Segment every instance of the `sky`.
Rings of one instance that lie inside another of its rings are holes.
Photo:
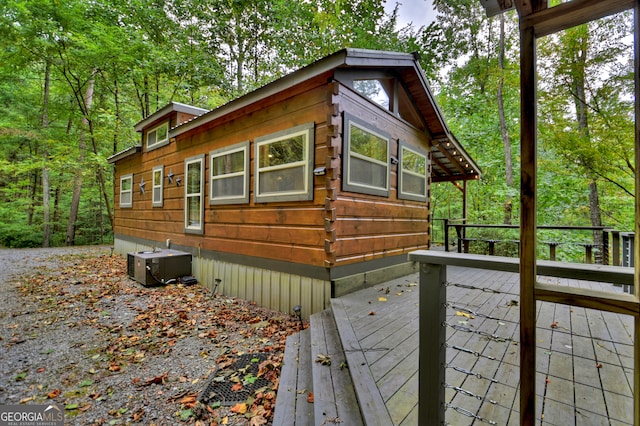
[[[385,6],[386,12],[392,12],[396,3],[400,3],[398,20],[401,27],[413,22],[414,27],[426,26],[435,19],[436,14],[432,5],[432,0],[387,0]]]

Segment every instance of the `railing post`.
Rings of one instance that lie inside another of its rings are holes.
[[[614,230],[611,231],[612,237],[612,247],[613,245],[612,252],[613,261],[612,265],[615,266],[621,266],[620,258],[620,231]]]
[[[449,252],[449,227],[448,222],[449,224],[449,220],[450,219],[446,218],[444,220],[444,241],[445,251]]]
[[[609,230],[607,229],[603,229],[602,233],[603,233],[602,239],[603,243],[602,252],[602,264],[607,265],[609,264],[609,233],[608,235]]]
[[[445,398],[446,330],[443,325],[446,320],[446,265],[440,265],[420,263],[419,319],[419,418],[424,424],[435,425],[441,425],[445,423]]]
[[[463,240],[462,231],[462,227],[459,225],[455,225],[456,233],[457,235],[458,245],[457,249],[458,253],[462,253],[462,238]]]

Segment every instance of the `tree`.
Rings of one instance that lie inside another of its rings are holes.
[[[629,155],[633,150],[633,117],[632,48],[625,41],[632,33],[630,15],[625,13],[569,29],[556,36],[547,38],[540,48],[545,57],[541,71],[545,83],[541,91],[543,119],[540,126],[545,147],[575,166],[571,168],[582,177],[583,184],[588,188],[586,203],[589,207],[586,218],[592,226],[602,226],[604,213],[611,223],[630,227],[632,216],[624,217],[629,211],[635,169]],[[616,204],[612,205],[605,199],[610,199],[609,193],[615,193]],[[597,243],[601,243],[599,234],[594,234]]]

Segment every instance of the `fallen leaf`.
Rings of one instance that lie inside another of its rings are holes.
[[[47,396],[49,399],[53,399],[60,395],[61,394],[61,390],[59,389],[55,389],[51,391],[47,394]]]
[[[147,380],[143,383],[142,382],[142,386],[147,386],[153,384],[164,384],[168,377],[168,372],[166,372],[159,376],[156,376]]]
[[[368,315],[371,315],[372,316],[377,314],[373,311],[370,311]]]
[[[238,382],[234,384],[231,389],[233,392],[237,392],[241,390],[243,386],[241,382]]]
[[[386,302],[387,300],[387,298],[382,296],[380,296],[379,298],[378,296],[378,301],[382,302]]]
[[[41,367],[36,370],[37,373],[41,373],[47,370],[46,369],[45,367]]]
[[[601,368],[604,366],[600,363],[597,363],[596,366],[599,370]]]
[[[556,321],[554,322],[549,326],[554,329],[557,328],[558,328],[558,322]]]
[[[309,392],[307,396],[307,402],[310,403],[314,403],[314,396],[313,392]]]
[[[249,424],[251,426],[259,426],[267,424],[267,420],[262,416],[261,415],[257,415],[257,416],[252,417]]]
[[[456,311],[456,315],[459,316],[461,316],[470,319],[474,319],[474,316],[468,313],[460,311]]]
[[[318,354],[315,360],[315,362],[319,363],[322,365],[327,365],[327,366],[331,365],[331,360],[330,356],[321,354]]]
[[[240,414],[244,414],[247,412],[248,408],[247,404],[243,403],[239,403],[230,408],[230,411],[236,413]]]

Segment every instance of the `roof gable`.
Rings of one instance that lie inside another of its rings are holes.
[[[421,129],[429,135],[433,143],[432,155],[442,156],[440,165],[434,162],[433,175],[439,180],[477,179],[480,172],[479,168],[451,133],[429,87],[425,75],[418,62],[418,54],[347,48],[328,56],[228,103],[177,125],[170,130],[170,137],[176,137],[253,104],[312,79],[339,70],[376,70],[389,69],[402,81],[404,89],[413,100],[417,111],[423,120],[427,129]]]
[[[199,116],[207,112],[208,110],[176,102],[171,102],[147,117],[135,124],[134,127],[135,131],[142,132],[145,128],[175,112],[188,114],[192,116]]]

